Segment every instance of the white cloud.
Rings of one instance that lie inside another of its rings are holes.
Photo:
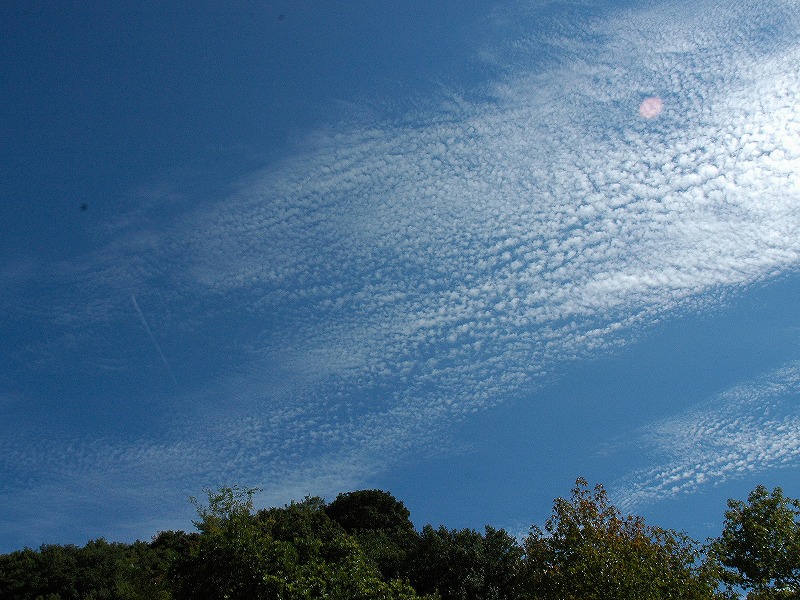
[[[776,467],[794,465],[800,457],[800,415],[795,408],[800,392],[800,362],[795,361],[752,382],[736,386],[694,409],[644,428],[638,440],[638,445],[652,448],[658,460],[655,466],[636,472],[619,484],[624,506],[631,506],[697,490],[705,486],[721,483],[730,479]]]
[[[32,314],[52,318],[75,346],[97,341],[96,330],[131,321],[130,293],[161,308],[148,313],[155,336],[168,331],[177,340],[234,315],[248,324],[245,332],[224,341],[236,351],[237,370],[179,401],[198,411],[197,424],[168,427],[165,440],[88,441],[63,450],[60,441],[35,447],[6,443],[2,466],[31,484],[53,472],[85,471],[121,481],[144,477],[164,484],[271,480],[288,489],[303,488],[302,481],[352,482],[376,472],[433,439],[446,422],[534,388],[563,363],[629,341],[639,330],[677,311],[716,303],[716,295],[797,270],[800,253],[800,80],[800,46],[792,35],[800,21],[795,3],[668,2],[558,22],[553,36],[524,35],[488,54],[509,67],[481,100],[466,100],[411,117],[318,135],[307,151],[250,177],[226,199],[183,215],[168,232],[147,223],[80,264],[52,265],[49,274],[65,300],[32,303]],[[650,121],[638,116],[639,102],[655,93],[663,99],[664,113]],[[673,475],[675,484],[719,473],[684,470]],[[757,453],[740,456],[743,468],[762,460]],[[774,28],[770,45],[760,37],[765,26]],[[545,61],[529,54],[546,46],[550,49]]]

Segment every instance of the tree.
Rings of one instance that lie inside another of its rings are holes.
[[[410,513],[403,503],[395,498],[392,494],[381,490],[362,490],[341,494],[325,508],[325,512],[349,533],[366,530],[377,530],[405,532],[413,532],[414,528],[410,518]]]
[[[443,526],[436,529],[427,524],[423,529],[411,563],[410,576],[411,585],[420,593],[436,594],[444,600],[509,600],[516,597],[517,579],[523,551],[514,538],[504,531],[487,526],[483,535],[473,529],[449,530]]]
[[[291,504],[281,509],[271,509],[253,514],[252,496],[255,490],[244,488],[222,488],[217,492],[208,492],[209,506],[198,506],[199,521],[195,523],[199,531],[198,539],[189,546],[189,554],[176,560],[173,570],[176,600],[271,600],[277,598],[285,600],[307,600],[311,598],[328,598],[335,600],[410,600],[418,598],[410,586],[399,580],[384,581],[375,567],[367,558],[355,540],[328,518],[324,511],[324,504],[319,498],[307,498],[304,502]]]
[[[604,488],[598,484],[591,491],[585,479],[578,479],[570,499],[559,498],[554,501],[553,513],[546,523],[544,532],[535,525],[524,542],[525,554],[524,596],[533,599],[585,600],[613,598],[617,600],[708,599],[715,597],[716,581],[711,568],[700,562],[701,553],[698,544],[683,534],[656,527],[647,526],[641,517],[625,516],[609,502]]]
[[[109,543],[102,539],[90,540],[83,548],[72,545],[44,545],[37,551],[27,549],[0,557],[0,597],[4,600],[166,600],[169,596],[166,579],[167,563],[163,556],[149,545],[141,542],[131,544]]]
[[[414,550],[417,539],[417,534],[412,523],[409,510],[390,493],[374,489],[357,491],[341,494],[325,508],[326,514],[356,539],[367,556],[376,564],[384,578],[388,579],[402,577],[407,573],[409,555]]]
[[[120,600],[170,600],[168,573],[169,565],[175,556],[165,546],[154,542],[148,543],[137,541],[126,548],[124,558],[118,564],[116,574],[116,597]]]
[[[770,493],[764,485],[759,485],[750,493],[746,502],[729,499],[722,535],[712,546],[712,552],[724,569],[723,578],[726,583],[750,590],[747,598],[800,598],[800,500],[785,497],[781,488],[777,487]]]

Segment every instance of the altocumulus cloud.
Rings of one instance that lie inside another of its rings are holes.
[[[684,493],[691,493],[706,485],[721,483],[729,479],[775,467],[794,465],[800,456],[800,416],[795,408],[800,394],[800,362],[794,361],[754,381],[734,387],[690,411],[644,428],[639,441],[642,446],[651,446],[661,458],[659,464],[631,475],[619,485],[624,505],[630,506]]]
[[[767,2],[670,2],[587,16],[581,6],[543,37],[526,34],[524,25],[542,16],[521,2],[496,18],[516,24],[483,58],[505,65],[502,76],[474,97],[467,93],[410,116],[319,133],[306,151],[249,177],[229,198],[181,216],[170,236],[135,224],[122,240],[75,268],[52,270],[83,282],[87,297],[73,297],[58,308],[87,332],[105,322],[129,318],[129,289],[164,306],[181,304],[181,315],[163,316],[165,327],[201,328],[219,316],[234,314],[249,327],[229,344],[238,348],[239,368],[192,395],[195,423],[166,426],[158,438],[127,442],[110,439],[33,445],[5,442],[2,467],[20,474],[8,487],[29,488],[78,470],[104,489],[123,489],[133,481],[146,481],[156,490],[181,483],[191,491],[218,482],[270,480],[271,499],[351,487],[399,460],[409,449],[427,446],[447,422],[532,390],[569,361],[626,343],[640,330],[674,313],[714,304],[719,295],[797,269],[800,252],[800,83],[798,79],[800,8],[793,2]],[[649,120],[638,115],[641,101],[656,94],[662,99],[663,113]],[[659,472],[642,477],[642,494],[660,494],[667,484]],[[706,468],[703,477],[724,475]],[[708,423],[721,432],[725,423]]]

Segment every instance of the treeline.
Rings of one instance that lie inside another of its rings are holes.
[[[25,549],[0,556],[0,597],[4,600],[223,600],[307,600],[321,598],[340,600],[410,600],[423,598],[446,600],[573,600],[724,599],[737,597],[737,590],[746,590],[750,600],[800,598],[800,503],[776,488],[771,492],[759,485],[745,501],[729,500],[721,536],[702,545],[679,532],[648,525],[640,517],[624,515],[608,501],[605,490],[579,479],[569,498],[556,498],[551,516],[541,529],[535,525],[523,540],[488,525],[483,532],[431,527],[416,531],[404,504],[380,489],[343,493],[330,503],[313,496],[281,508],[253,509],[253,489],[233,487],[208,493],[207,505],[194,501],[198,512],[197,532],[164,531],[148,542],[112,543],[99,539],[80,547],[72,545],[44,545],[38,550]]]

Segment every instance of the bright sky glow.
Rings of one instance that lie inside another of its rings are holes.
[[[614,3],[513,2],[457,8],[459,18],[430,9],[430,25],[406,11],[363,7],[331,12],[310,2],[275,13],[236,6],[219,14],[123,13],[4,20],[14,32],[13,106],[3,120],[19,130],[3,143],[9,185],[0,234],[0,305],[4,354],[0,368],[0,493],[6,509],[0,528],[5,550],[50,541],[147,537],[161,528],[191,528],[187,497],[219,485],[262,486],[262,504],[374,486],[396,489],[420,523],[449,514],[447,526],[531,525],[579,474],[607,484],[617,501],[633,510],[721,519],[724,503],[712,490],[745,496],[752,477],[777,478],[791,496],[800,454],[797,313],[779,309],[794,292],[800,263],[800,7],[793,1]],[[657,384],[675,358],[709,343],[714,331],[730,331],[728,349]],[[463,474],[485,462],[502,481],[501,507],[488,477],[466,484],[435,473],[438,461]],[[210,45],[194,56],[171,52],[175,36]],[[594,373],[586,400],[573,386],[580,373]],[[461,485],[475,495],[476,518],[456,495]],[[683,332],[662,349],[646,345],[674,330]],[[49,47],[38,42],[60,34],[75,45]],[[69,77],[43,68],[62,55]],[[624,388],[627,379],[653,382],[650,391]],[[115,28],[133,27],[130,49]],[[416,53],[430,56],[434,70],[425,72]],[[86,22],[86,46],[71,24]],[[772,352],[754,351],[767,333]],[[498,426],[503,413],[522,430]],[[123,87],[139,102],[128,106]]]

